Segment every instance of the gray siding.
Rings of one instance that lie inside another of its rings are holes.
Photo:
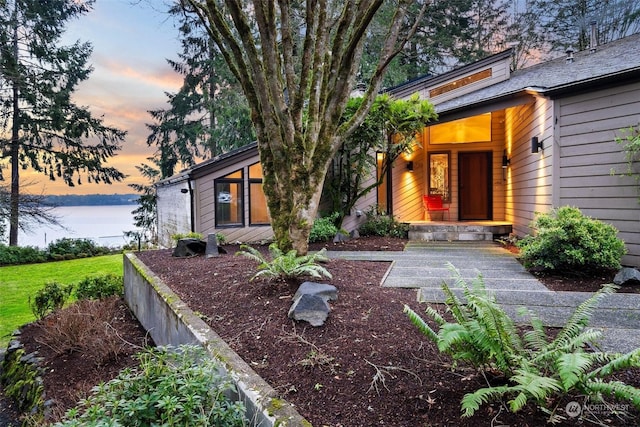
[[[259,161],[258,155],[233,164],[217,170],[213,173],[201,176],[196,179],[194,184],[197,189],[196,193],[196,221],[195,228],[197,232],[201,233],[205,236],[212,233],[218,233],[224,235],[228,242],[255,242],[273,239],[273,231],[271,227],[267,225],[249,225],[249,202],[248,169],[249,166]],[[238,170],[242,168],[244,175],[244,227],[220,227],[216,228],[215,221],[215,199],[214,182],[216,178],[222,177]]]
[[[638,186],[631,177],[612,176],[611,171],[623,171],[626,167],[621,147],[615,143],[615,137],[622,135],[619,130],[640,124],[640,83],[636,83],[564,98],[559,101],[559,118],[560,146],[558,176],[558,205],[569,205],[579,207],[585,214],[613,224],[619,231],[619,237],[625,241],[629,254],[623,258],[623,264],[640,266],[640,205],[638,201]]]
[[[552,180],[554,153],[552,117],[553,111],[553,102],[545,98],[536,97],[532,103],[506,109],[505,114],[505,128],[506,146],[511,163],[508,169],[508,178],[505,190],[505,219],[513,224],[513,230],[516,235],[522,236],[531,233],[529,225],[536,212],[549,212],[552,208]],[[543,141],[544,149],[536,154],[531,153],[531,139],[534,135]]]

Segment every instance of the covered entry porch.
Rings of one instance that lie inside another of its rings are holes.
[[[461,222],[451,221],[409,221],[409,240],[416,240],[439,241],[490,241],[501,236],[507,236],[511,233],[513,228],[511,223],[502,221],[465,221]]]

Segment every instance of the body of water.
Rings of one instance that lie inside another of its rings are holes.
[[[34,246],[42,248],[46,248],[49,243],[62,238],[88,238],[103,246],[115,247],[125,245],[130,239],[124,238],[124,232],[138,230],[134,225],[132,212],[138,205],[128,205],[88,206],[64,206],[53,209],[52,214],[56,216],[64,227],[62,228],[50,225],[34,226],[30,232],[24,232],[20,231],[18,240],[20,246]]]

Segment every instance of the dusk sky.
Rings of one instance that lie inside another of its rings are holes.
[[[94,69],[88,80],[80,85],[74,96],[77,105],[88,106],[94,116],[103,118],[105,124],[127,131],[126,139],[117,155],[110,160],[109,164],[129,176],[123,182],[110,185],[100,184],[88,184],[83,176],[82,185],[67,187],[61,180],[51,181],[45,176],[21,171],[21,185],[37,180],[36,184],[24,188],[31,193],[39,193],[44,189],[47,194],[129,193],[134,191],[126,185],[132,183],[146,183],[135,168],[155,151],[146,145],[146,139],[149,133],[145,125],[152,120],[147,111],[167,107],[165,92],[176,92],[181,83],[181,77],[175,73],[166,62],[167,58],[176,59],[179,48],[176,30],[172,21],[165,12],[166,8],[164,0],[96,0],[93,11],[70,23],[66,36],[67,40],[89,41],[93,46],[93,53],[89,61]]]

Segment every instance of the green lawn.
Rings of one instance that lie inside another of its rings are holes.
[[[6,347],[11,333],[20,326],[35,320],[28,303],[29,297],[31,297],[49,281],[55,281],[62,284],[76,283],[88,276],[111,273],[123,275],[123,262],[121,254],[112,255],[64,261],[25,265],[0,267],[0,347]]]

